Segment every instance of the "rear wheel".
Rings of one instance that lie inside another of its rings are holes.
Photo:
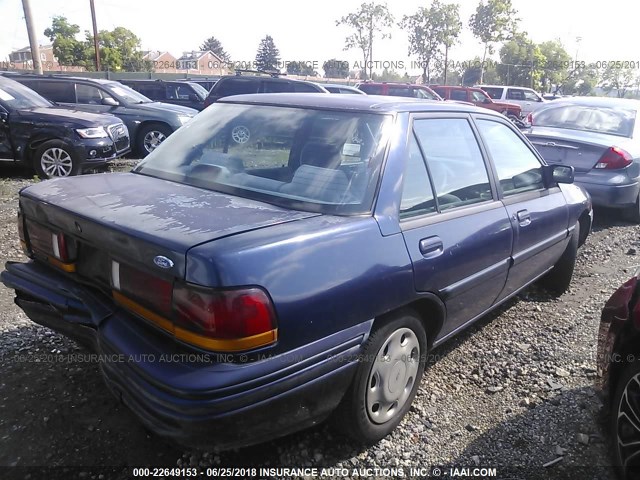
[[[543,277],[542,282],[543,286],[553,293],[559,295],[563,294],[569,287],[571,282],[575,265],[580,235],[580,223],[577,222],[569,242],[565,250],[560,258],[549,272]]]
[[[611,406],[611,436],[613,445],[614,463],[622,478],[629,479],[640,479],[640,361],[635,361],[627,366],[622,373],[617,385]]]
[[[363,355],[351,385],[334,416],[334,423],[342,432],[361,442],[372,443],[381,439],[395,429],[409,409],[420,383],[424,371],[427,343],[426,334],[422,323],[412,310],[402,310],[384,320],[370,336],[364,347]]]
[[[628,220],[634,223],[640,223],[640,195],[639,195],[636,200],[635,205],[632,206],[627,209],[625,213]]]
[[[62,141],[54,140],[43,143],[37,148],[33,157],[34,167],[39,177],[43,179],[72,176],[78,174],[80,170],[80,162],[71,148]]]

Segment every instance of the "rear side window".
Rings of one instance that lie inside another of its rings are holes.
[[[76,103],[76,99],[74,91],[74,84],[71,82],[45,81],[39,81],[32,87],[28,84],[26,85],[34,89],[44,97],[52,101],[60,103]]]
[[[151,84],[132,84],[131,87],[147,97],[153,100],[165,100],[165,91],[161,85]]]
[[[293,92],[293,86],[289,82],[285,81],[277,81],[265,80],[263,86],[263,93],[274,93]]]
[[[411,97],[412,93],[410,89],[406,87],[393,86],[389,86],[388,89],[388,95],[392,96]]]
[[[456,100],[467,101],[467,90],[452,89],[450,93],[450,99],[452,100]]]
[[[434,91],[443,98],[448,98],[447,95],[447,90],[443,88],[436,87],[432,87],[433,92]]]
[[[440,210],[444,210],[477,203],[492,199],[492,195],[487,170],[478,143],[469,123],[466,119],[435,119],[422,119],[414,121],[414,131],[425,156]]]
[[[478,120],[478,127],[493,161],[500,184],[505,196],[538,189],[544,188],[542,165],[536,157],[521,138],[507,126],[497,122],[486,120]]]
[[[379,95],[383,94],[383,89],[382,85],[361,84],[358,88],[368,94],[373,95]]]
[[[502,97],[503,92],[504,88],[490,87],[481,87],[483,91],[485,91],[492,99],[497,100],[501,99]]]
[[[245,94],[258,93],[260,83],[260,79],[240,78],[227,78],[229,79],[219,81],[213,88],[211,93],[220,96],[225,96]]]
[[[306,83],[298,82],[294,82],[293,84],[294,90],[295,92],[306,93],[316,93],[319,91],[314,86]],[[333,92],[336,93],[338,92]]]
[[[400,211],[400,218],[403,218],[435,212],[436,208],[435,200],[424,160],[417,143],[415,136],[412,135],[410,142],[407,161],[403,179],[403,187]]]

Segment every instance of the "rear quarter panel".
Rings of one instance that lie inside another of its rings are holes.
[[[209,286],[257,285],[266,289],[274,302],[278,318],[279,338],[278,351],[286,351],[371,319],[409,302],[415,297],[412,267],[401,234],[382,236],[378,225],[373,217],[349,217],[319,216],[225,238],[195,247],[188,252],[186,276],[187,281]]]

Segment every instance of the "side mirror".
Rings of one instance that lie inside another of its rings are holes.
[[[102,99],[102,105],[113,106],[118,106],[119,104],[119,102],[114,99],[110,97],[107,97]]]
[[[550,176],[553,183],[561,183],[570,184],[574,182],[574,169],[572,166],[564,165],[549,165],[548,168],[550,172]]]

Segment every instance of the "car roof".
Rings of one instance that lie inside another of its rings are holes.
[[[523,89],[532,91],[536,91],[532,89],[533,88],[523,86],[509,85],[497,85],[485,84],[481,84],[479,85],[475,85],[473,86],[477,88],[481,88],[481,89],[486,87],[491,88],[514,88]]]
[[[77,81],[84,81],[103,84],[108,84],[121,83],[115,80],[96,78],[79,77],[75,76],[59,75],[47,75],[25,74],[12,74],[11,77],[16,78],[36,78],[39,80],[54,80]]]
[[[500,117],[502,116],[487,109],[458,103],[390,96],[372,95],[327,95],[323,93],[264,93],[262,94],[250,94],[230,96],[218,100],[219,103],[232,103],[255,104],[342,110],[354,110],[362,112],[371,113],[418,112],[442,111],[466,113],[478,113]]]
[[[640,100],[630,99],[626,99],[611,97],[590,97],[576,96],[574,97],[563,97],[548,104],[548,108],[555,108],[556,106],[569,105],[578,105],[600,107],[632,108],[636,110],[640,110]]]

